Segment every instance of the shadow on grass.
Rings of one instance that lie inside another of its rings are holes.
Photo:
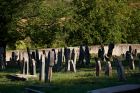
[[[24,89],[25,88],[26,88],[33,85],[40,85],[45,86],[45,89],[44,89],[46,93],[87,93],[87,91],[93,90],[95,89],[108,87],[113,86],[125,84],[140,84],[140,77],[138,76],[136,77],[135,75],[127,74],[126,75],[127,80],[125,81],[118,81],[117,77],[118,76],[114,73],[112,77],[105,77],[103,73],[101,77],[95,77],[94,73],[91,68],[88,70],[82,69],[82,72],[81,70],[76,73],[70,73],[72,72],[66,73],[65,72],[55,73],[53,75],[53,79],[50,85],[48,85],[38,82],[40,81],[35,82],[37,81],[11,81],[8,79],[7,79],[5,74],[0,74],[0,78],[3,78],[1,79],[0,80],[0,93],[23,93]],[[51,87],[46,87],[48,86],[53,86]]]

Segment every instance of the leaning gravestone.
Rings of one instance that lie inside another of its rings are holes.
[[[101,70],[101,63],[99,59],[95,57],[96,67],[96,76],[100,76]]]
[[[121,81],[125,80],[125,73],[124,68],[121,61],[116,57],[114,57],[114,61],[117,71],[118,79]]]

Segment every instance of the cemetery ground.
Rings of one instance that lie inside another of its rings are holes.
[[[95,89],[107,87],[119,85],[126,84],[140,84],[140,75],[136,73],[138,73],[140,72],[137,66],[136,68],[137,69],[133,71],[128,69],[126,62],[123,62],[125,69],[126,80],[124,81],[119,81],[117,77],[117,73],[115,68],[113,68],[113,72],[111,77],[107,77],[104,75],[104,71],[102,71],[101,76],[97,77],[95,75],[95,63],[92,59],[92,63],[90,67],[79,68],[79,70],[77,67],[77,71],[76,73],[72,72],[64,72],[66,71],[57,72],[53,73],[53,77],[51,82],[50,84],[46,83],[42,83],[37,79],[39,78],[32,79],[31,77],[28,81],[24,81],[12,80],[7,78],[7,75],[12,74],[19,73],[19,70],[16,68],[8,68],[4,71],[1,71],[0,74],[0,93],[24,93],[25,88],[32,86],[41,86],[44,88],[40,89],[46,92],[44,93],[87,93],[87,91],[93,90]],[[102,67],[104,67],[103,64]],[[138,67],[138,64],[137,65]]]

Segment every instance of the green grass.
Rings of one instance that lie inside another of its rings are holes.
[[[135,71],[132,71],[126,68],[125,70],[126,74],[126,76],[127,80],[122,82],[118,81],[116,73],[116,72],[114,69],[113,72],[112,77],[108,77],[104,76],[104,72],[103,71],[100,77],[96,77],[95,74],[95,68],[91,68],[91,67],[89,68],[85,68],[77,69],[79,70],[75,73],[71,72],[61,72],[53,73],[53,78],[51,84],[47,84],[39,82],[38,79],[34,80],[33,79],[29,79],[29,81],[11,81],[11,80],[6,78],[6,75],[11,74],[18,73],[18,71],[14,69],[7,69],[6,71],[2,72],[0,72],[0,93],[24,93],[24,88],[28,87],[32,85],[44,85],[45,87],[44,91],[47,93],[85,93],[90,90],[106,87],[118,85],[127,84],[140,84],[140,77],[135,77],[130,74],[139,73],[138,67]]]

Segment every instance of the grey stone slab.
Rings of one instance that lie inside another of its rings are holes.
[[[86,92],[89,93],[112,93],[119,92],[132,90],[140,88],[140,84],[125,84],[127,85],[122,85],[110,87],[106,88],[98,89]]]

